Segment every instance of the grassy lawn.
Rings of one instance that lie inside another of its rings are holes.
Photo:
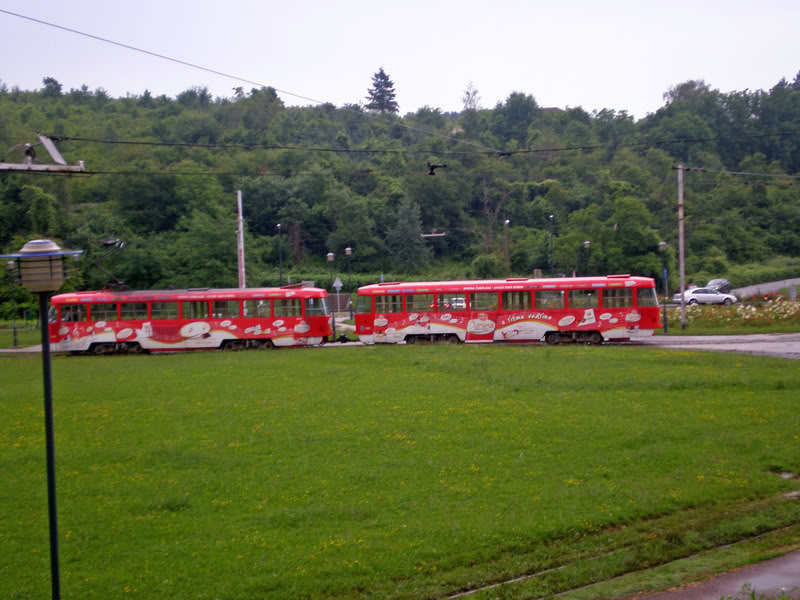
[[[686,313],[687,329],[681,329],[681,316],[679,308],[668,308],[667,313],[669,335],[738,335],[772,333],[793,333],[800,332],[800,301],[767,300],[759,303],[737,304],[731,306],[711,305],[705,306],[699,305],[687,306]],[[663,329],[656,332],[663,335]]]
[[[762,357],[667,351],[643,347],[420,346],[318,349],[152,356],[54,357],[53,368],[62,590],[64,598],[101,599],[121,596],[176,599],[347,598],[439,598],[528,575],[540,575],[481,592],[470,598],[537,598],[651,569],[653,578],[606,589],[606,597],[646,588],[664,566],[732,543],[759,540],[761,555],[800,544],[800,502],[786,497],[800,482],[778,476],[782,471],[800,473],[799,363]],[[40,355],[0,356],[0,512],[0,598],[48,599],[50,590]],[[705,570],[707,566],[685,567],[680,577]]]

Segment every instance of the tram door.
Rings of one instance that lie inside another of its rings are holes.
[[[498,292],[474,292],[469,294],[469,320],[467,326],[467,336],[466,341],[483,342],[488,342],[493,341],[497,321],[498,305]]]

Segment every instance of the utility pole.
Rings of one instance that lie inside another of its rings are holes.
[[[681,305],[681,329],[685,330],[687,326],[686,317],[686,303],[684,293],[686,288],[685,273],[685,255],[684,232],[684,168],[683,164],[679,164],[677,168],[678,172],[678,219],[679,263]]]
[[[74,166],[68,165],[55,146],[50,138],[42,134],[37,134],[40,141],[39,144],[22,144],[12,147],[0,161],[0,172],[29,172],[52,173],[80,173],[85,171],[84,162],[80,161]],[[35,146],[42,145],[56,164],[35,164],[36,157]],[[24,147],[24,151],[25,157],[22,163],[10,163],[2,162],[12,151],[19,147]]]
[[[246,288],[246,280],[245,265],[244,248],[243,225],[242,194],[240,190],[237,193],[238,220],[237,233],[237,244],[238,266],[238,278],[239,288],[242,289]]]

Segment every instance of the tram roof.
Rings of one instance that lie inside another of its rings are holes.
[[[326,296],[327,292],[323,289],[314,287],[283,286],[285,287],[253,288],[197,288],[154,290],[123,290],[111,289],[95,291],[87,291],[69,292],[53,296],[52,301],[57,302],[87,302],[154,301],[198,300],[237,300],[299,297],[300,298]]]
[[[360,287],[359,293],[375,294],[384,293],[389,291],[398,292],[404,292],[463,291],[508,291],[532,289],[573,289],[627,287],[649,287],[655,285],[652,278],[624,274],[618,275],[578,277],[542,278],[515,278],[488,280],[421,281],[407,282],[388,282],[372,284]]]

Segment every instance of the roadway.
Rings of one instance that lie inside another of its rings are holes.
[[[781,334],[762,334],[711,336],[681,336],[659,335],[638,343],[647,346],[655,346],[679,350],[727,352],[733,352],[793,359],[800,359],[800,333],[785,333]]]

